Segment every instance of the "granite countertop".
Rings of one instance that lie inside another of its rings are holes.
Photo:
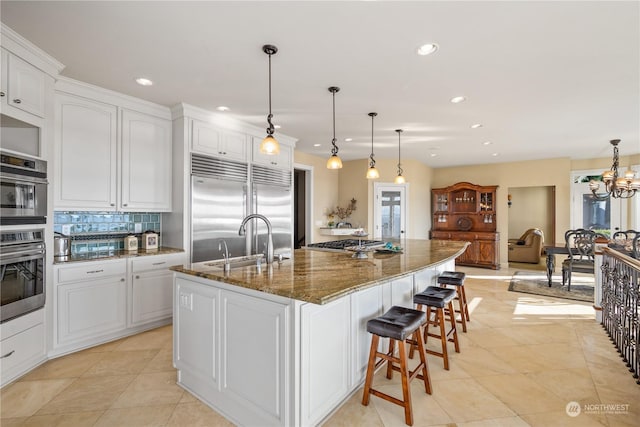
[[[174,266],[169,269],[174,271],[259,291],[317,304],[325,304],[351,293],[414,273],[460,255],[469,243],[455,241],[407,239],[394,244],[404,247],[402,253],[383,254],[374,252],[369,254],[367,259],[355,259],[351,257],[352,252],[334,252],[305,249],[298,249],[293,252],[293,257],[280,263],[276,261],[270,265],[265,264],[258,270],[255,265],[236,267],[225,273],[222,267],[207,265],[210,261]]]
[[[162,255],[185,252],[183,249],[168,247],[160,247],[157,249],[139,249],[135,251],[115,250],[94,252],[78,254],[73,254],[67,257],[59,258],[54,257],[54,264],[66,264],[80,262],[104,260],[128,258],[144,256]]]

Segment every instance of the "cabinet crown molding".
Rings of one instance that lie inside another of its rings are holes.
[[[226,130],[234,131],[261,138],[265,136],[265,129],[241,121],[228,115],[209,111],[186,103],[180,103],[170,108],[173,120],[181,118],[187,118],[199,120],[220,128]],[[279,142],[295,148],[297,139],[279,132],[276,135]]]
[[[107,89],[87,83],[66,77],[60,76],[54,85],[56,91],[78,96],[113,105],[121,108],[134,110],[164,119],[171,120],[171,113],[168,107]]]
[[[61,63],[53,57],[20,35],[5,24],[0,21],[1,46],[10,52],[22,58],[28,62],[54,78],[66,67]]]

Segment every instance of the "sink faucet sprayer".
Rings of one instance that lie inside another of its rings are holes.
[[[225,259],[224,267],[224,271],[226,272],[230,270],[229,257],[229,253],[227,244],[225,240],[220,240],[219,243],[218,250],[220,251],[222,248],[222,244],[224,244],[225,252],[223,255],[224,261]]]
[[[272,264],[273,262],[274,253],[272,233],[272,227],[270,221],[264,216],[260,214],[250,214],[243,219],[239,229],[239,235],[243,237],[246,233],[246,223],[250,220],[254,218],[260,219],[264,221],[267,227],[268,237],[266,260],[267,264]]]

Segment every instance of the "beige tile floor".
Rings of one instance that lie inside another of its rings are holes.
[[[461,353],[451,355],[451,371],[445,371],[439,358],[428,356],[434,393],[427,396],[417,379],[411,384],[416,426],[640,426],[640,388],[625,367],[601,326],[595,322],[591,304],[509,292],[507,288],[513,269],[498,271],[462,268],[467,274],[466,286],[472,309],[468,332],[460,335]],[[1,390],[0,400],[1,427],[20,426],[226,426],[230,423],[175,384],[176,374],[171,363],[171,327],[167,326],[49,361]],[[402,408],[372,396],[370,406],[360,405],[362,394],[361,388],[326,422],[324,426],[405,426]],[[378,373],[374,384],[383,391],[401,396],[398,374],[390,381]],[[566,405],[574,401],[579,403],[582,413],[576,417],[567,416]],[[619,405],[620,413],[599,404]]]

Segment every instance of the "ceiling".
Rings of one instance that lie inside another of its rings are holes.
[[[374,122],[374,147],[376,158],[397,158],[398,136],[394,130],[402,127],[402,157],[416,159],[434,168],[559,157],[582,158],[612,157],[609,139],[621,138],[620,155],[640,153],[640,14],[639,2],[541,2],[537,1],[405,2],[396,1],[320,2],[172,1],[153,2],[43,1],[1,1],[0,20],[65,65],[62,75],[168,106],[182,102],[213,111],[221,104],[230,108],[226,114],[265,129],[268,110],[268,56],[261,51],[264,44],[275,44],[279,50],[272,58],[273,121],[282,133],[298,138],[298,150],[328,158],[332,136],[332,101],[328,86],[341,87],[336,96],[336,135],[343,160],[367,158],[371,150],[372,124],[368,112],[378,112]],[[425,43],[438,43],[439,50],[430,56],[418,56],[415,48]],[[154,86],[142,87],[133,81],[142,75],[154,81]],[[463,94],[467,101],[454,105],[449,99]],[[476,129],[469,127],[477,122],[484,126]]]

